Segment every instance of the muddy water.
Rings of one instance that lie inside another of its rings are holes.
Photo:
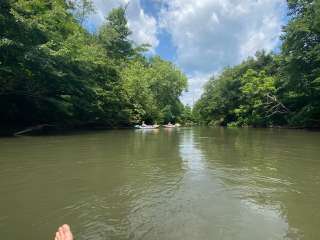
[[[29,239],[38,240],[51,239],[58,225],[65,223],[70,223],[77,240],[128,239],[164,239],[168,240],[221,239],[253,240],[260,239],[301,239],[316,240],[320,239],[320,132],[288,130],[185,128],[167,130],[122,130],[95,132],[59,136],[0,138],[0,239],[24,240]]]

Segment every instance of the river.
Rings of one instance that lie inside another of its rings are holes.
[[[320,240],[320,133],[298,130],[256,129],[192,128],[181,129],[141,130],[117,130],[94,132],[86,132],[55,136],[0,138],[0,239],[13,240],[44,240],[52,239],[57,227],[65,222],[70,224],[77,240],[134,239],[158,240],[233,239],[240,240],[295,239]]]

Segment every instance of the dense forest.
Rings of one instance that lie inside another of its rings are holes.
[[[1,0],[0,10],[0,123],[2,128],[14,128],[46,124],[71,127],[88,126],[102,126],[106,127],[129,126],[144,120],[151,123],[155,122],[180,121],[185,108],[178,98],[187,86],[187,78],[177,67],[157,56],[147,58],[145,53],[148,49],[149,45],[138,45],[130,40],[130,30],[127,25],[125,6],[113,9],[106,18],[102,26],[92,33],[83,26],[87,18],[94,10],[92,2],[88,0],[69,1],[61,0]]]
[[[146,58],[149,45],[138,45],[129,39],[131,32],[127,24],[125,7],[116,8],[109,13],[101,27],[92,33],[84,27],[87,17],[95,11],[91,0],[68,1],[64,0],[2,0],[0,8],[0,124],[2,129],[15,129],[44,124],[67,127],[111,127],[132,126],[144,120],[148,123],[178,122],[189,123],[196,122],[220,126],[247,126],[266,127],[271,126],[320,127],[320,0],[288,0],[288,24],[283,28],[281,53],[268,53],[261,51],[236,66],[226,68],[217,76],[212,76],[206,84],[202,95],[193,108],[183,105],[179,98],[187,88],[187,78],[175,65],[156,56]]]
[[[320,127],[320,0],[288,0],[289,19],[287,25],[283,28],[281,52],[277,54],[269,53],[262,51],[238,65],[233,67],[227,67],[218,77],[212,76],[205,86],[203,94],[194,107],[194,114],[199,121],[206,124],[228,126],[254,126],[258,127],[275,126],[306,127]]]

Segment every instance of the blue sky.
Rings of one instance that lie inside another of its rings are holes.
[[[88,26],[92,29],[99,27],[102,23],[106,14],[113,8],[128,3],[127,16],[129,26],[133,33],[131,37],[137,44],[148,43],[152,46],[149,54],[156,54],[167,60],[174,62],[189,78],[189,91],[183,94],[182,101],[187,104],[192,105],[194,101],[200,97],[203,85],[212,74],[219,74],[224,67],[237,64],[249,56],[253,56],[256,51],[264,49],[268,51],[275,51],[280,45],[281,28],[286,22],[286,0],[281,0],[93,0],[97,12],[89,18]]]

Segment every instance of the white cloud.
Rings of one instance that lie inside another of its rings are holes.
[[[191,76],[189,86],[190,92],[184,95],[183,100],[189,103],[193,96],[199,96],[199,88],[207,78],[203,78],[211,73],[221,70],[224,67],[240,63],[245,58],[253,55],[258,50],[264,49],[268,51],[272,50],[277,46],[281,32],[282,19],[286,3],[285,0],[175,0],[163,0],[167,4],[162,9],[160,16],[160,26],[171,34],[173,43],[177,49],[177,60],[176,64],[179,66]]]
[[[157,38],[157,22],[153,16],[148,16],[141,7],[140,2],[139,0],[132,0],[129,5],[128,8],[127,14],[128,18],[128,23],[129,27],[132,31],[132,38],[136,43],[141,44],[146,43],[150,44],[153,48],[153,49],[158,46],[159,42]]]
[[[152,52],[156,48],[159,43],[157,36],[157,23],[155,18],[146,14],[140,4],[140,0],[93,0],[96,10],[95,14],[89,18],[89,23],[93,23],[97,27],[101,26],[105,20],[105,16],[115,7],[124,6],[128,4],[127,10],[127,14],[128,24],[132,32],[131,39],[138,44],[149,43],[152,47]]]
[[[154,16],[147,15],[141,5],[140,0],[93,0],[97,9],[97,13],[90,18],[90,22],[94,22],[96,26],[100,26],[103,22],[106,15],[112,8],[129,3],[127,11],[128,22],[129,26],[133,33],[131,39],[139,44],[148,43],[152,45],[152,53],[159,43],[156,35],[165,29],[172,37],[172,42],[177,50],[175,54],[176,64],[186,72],[189,77],[189,92],[184,94],[182,98],[184,102],[190,104],[200,96],[202,91],[201,88],[205,82],[213,72],[219,72],[223,67],[238,64],[244,59],[255,54],[256,51],[264,49],[271,52],[279,43],[279,38],[281,31],[282,19],[285,13],[286,0],[151,0],[149,1],[161,8],[159,15],[159,25]]]

